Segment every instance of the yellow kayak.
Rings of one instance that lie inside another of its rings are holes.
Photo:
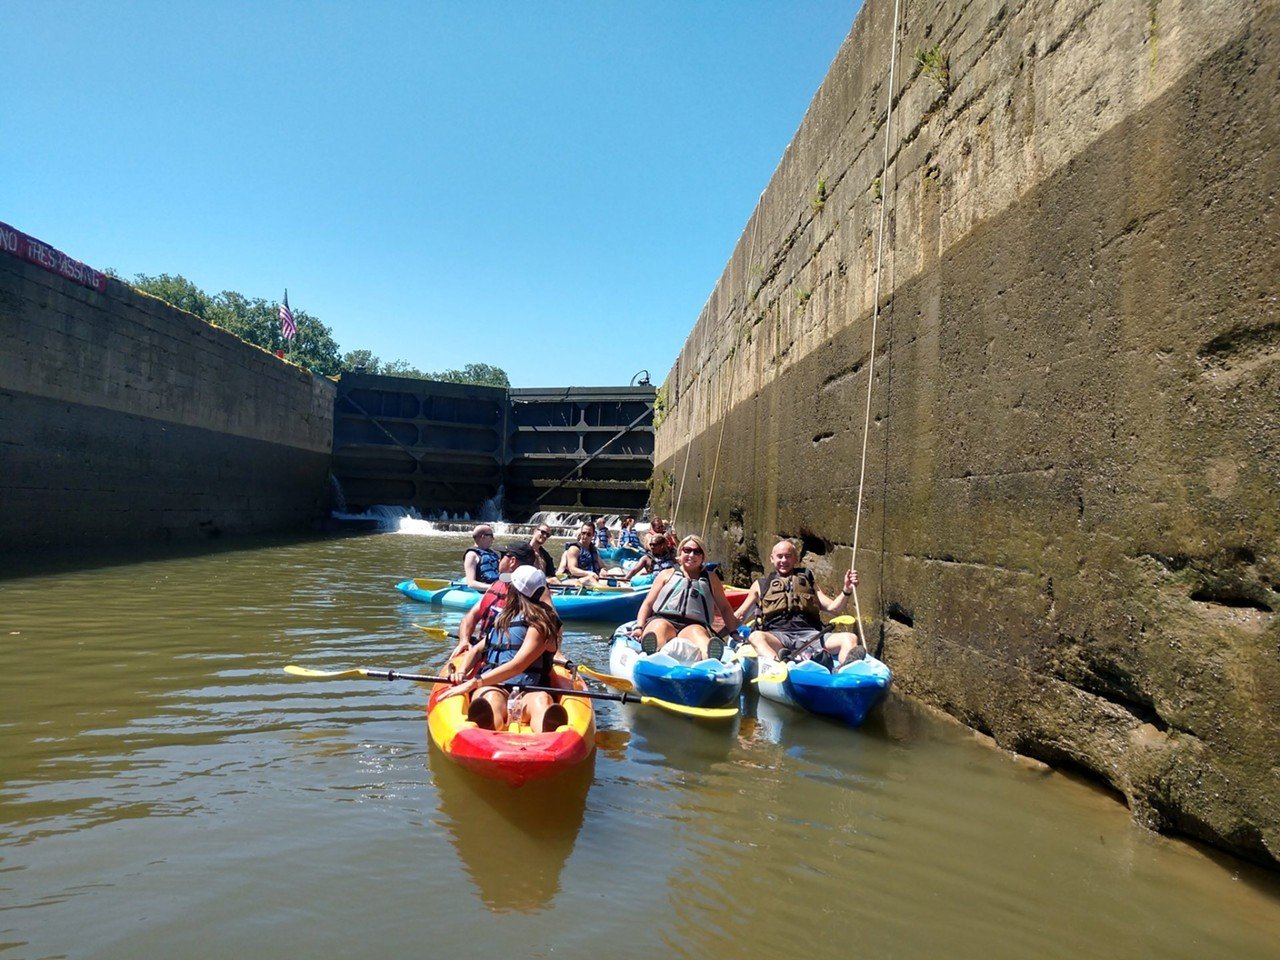
[[[431,739],[441,751],[461,765],[481,775],[518,786],[530,780],[548,777],[580,763],[589,756],[594,748],[596,730],[594,708],[590,699],[566,694],[559,700],[568,715],[568,722],[553,732],[536,732],[517,722],[500,732],[479,727],[466,716],[470,700],[469,696],[442,697],[449,687],[442,684],[435,687],[427,703],[427,718]],[[567,690],[585,690],[585,683],[557,664],[553,685]]]

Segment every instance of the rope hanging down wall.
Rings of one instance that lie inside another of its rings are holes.
[[[880,207],[877,243],[870,353],[868,368],[867,390],[854,527],[851,549],[851,567],[856,568],[861,515],[864,493],[868,441],[871,417],[871,403],[874,380],[876,347],[880,309],[880,292],[882,276],[887,195],[887,189]],[[890,136],[892,123],[900,10],[900,0],[895,0],[889,76],[887,88],[887,105],[881,182],[887,186],[890,160]],[[856,584],[852,593],[860,633],[864,646],[867,642]],[[888,293],[892,297],[892,287]]]

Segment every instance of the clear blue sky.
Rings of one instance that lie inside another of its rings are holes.
[[[361,348],[429,370],[487,361],[507,369],[514,386],[619,385],[645,367],[659,383],[668,371],[858,11],[858,0],[442,3],[21,2],[5,3],[0,55],[7,79],[0,109],[5,158],[0,167],[0,219],[96,267],[133,274],[182,274],[211,294],[226,289],[275,300],[288,288],[291,303],[327,323],[343,351]]]

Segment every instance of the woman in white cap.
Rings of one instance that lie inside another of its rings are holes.
[[[540,601],[547,589],[545,574],[536,567],[525,565],[513,570],[505,604],[488,635],[470,651],[459,673],[464,676],[479,662],[475,675],[451,688],[444,696],[470,694],[468,719],[487,729],[504,730],[511,718],[518,718],[535,731],[550,732],[569,721],[564,707],[554,701],[552,695],[544,692],[520,693],[520,686],[553,686],[553,661],[562,639],[562,626],[554,611]]]

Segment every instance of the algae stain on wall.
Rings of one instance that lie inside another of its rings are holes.
[[[946,1],[905,23],[898,50],[923,55],[896,83],[889,168],[882,157],[892,3],[869,0],[787,151],[668,380],[673,408],[657,439],[657,470],[671,470],[693,444],[684,516],[697,525],[711,503],[711,540],[742,576],[759,569],[778,534],[804,535],[813,567],[833,578],[848,556],[869,364],[878,206],[885,205],[889,249],[881,269],[883,312],[873,393],[865,528],[876,536],[859,544],[863,605],[877,620],[900,687],[951,712],[1010,748],[1087,771],[1118,789],[1143,823],[1191,833],[1267,863],[1280,845],[1273,747],[1280,739],[1280,517],[1280,354],[1274,285],[1280,254],[1257,198],[1280,190],[1280,109],[1263,78],[1274,75],[1280,12],[1259,0],[1230,0],[1214,7],[1063,2],[1016,10]]]

